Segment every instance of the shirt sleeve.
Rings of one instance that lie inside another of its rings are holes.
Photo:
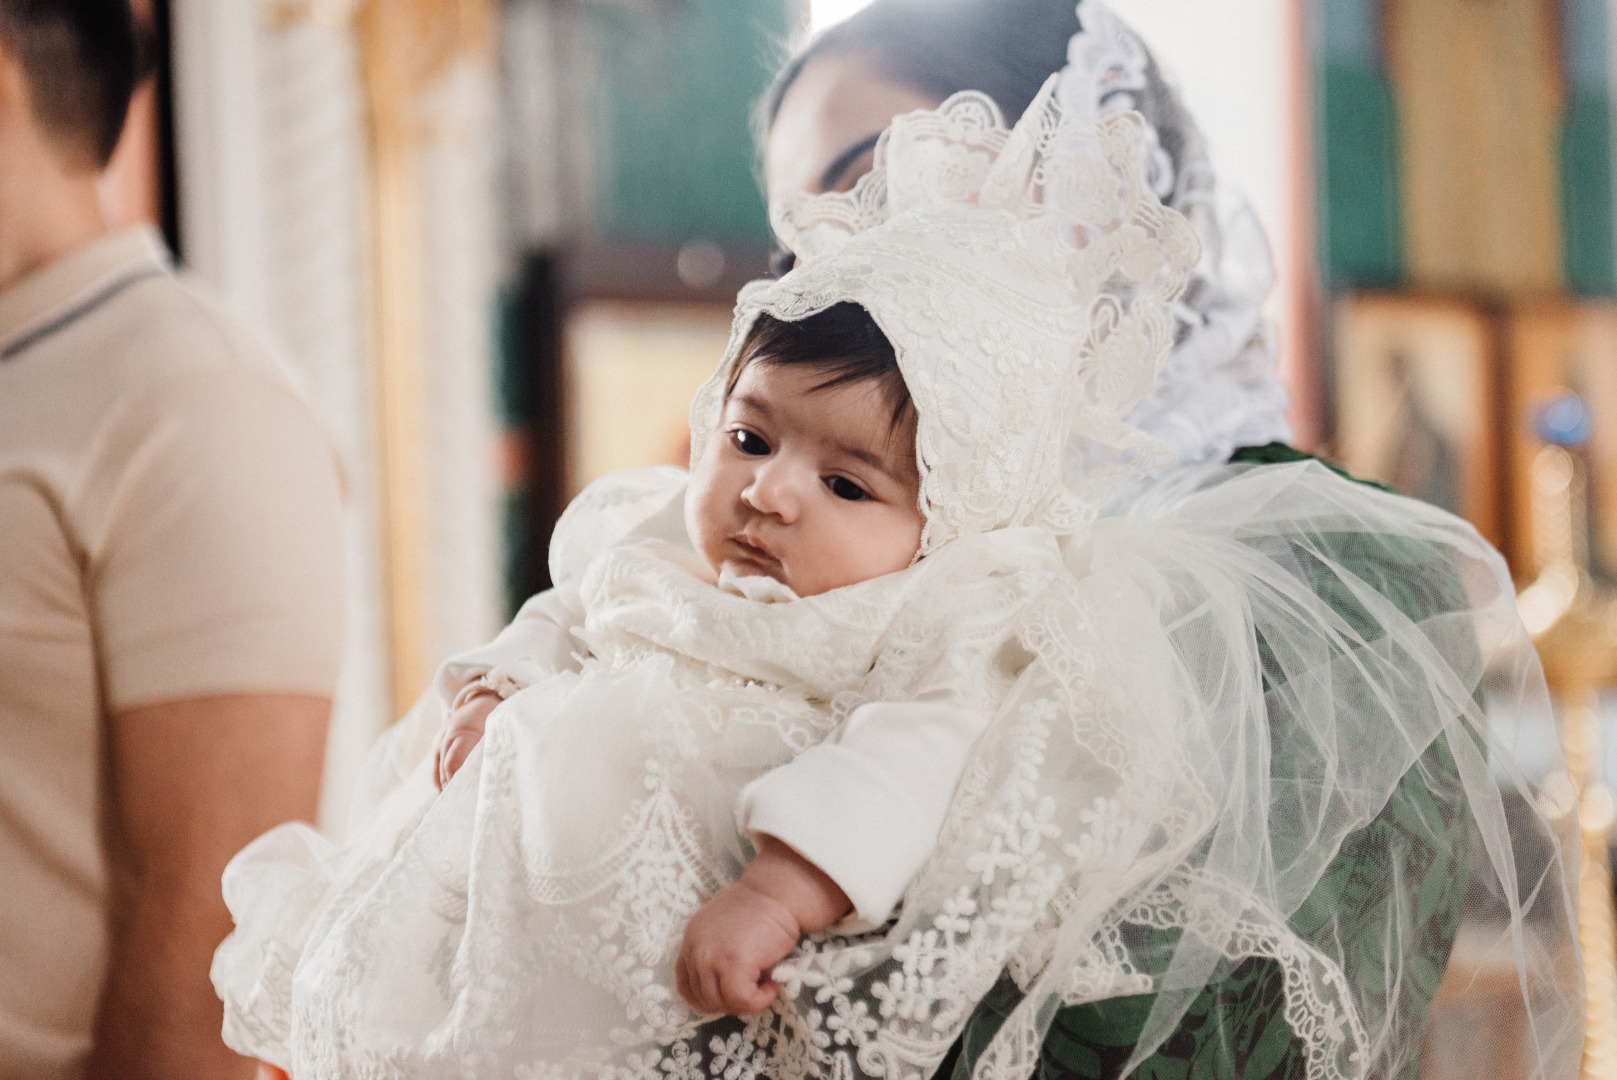
[[[292,693],[331,696],[341,662],[344,611],[341,476],[334,449],[303,401],[286,384],[246,366],[223,366],[148,388],[124,403],[102,432],[77,498],[89,589],[108,706],[112,711],[169,700],[228,693]]]
[[[564,670],[578,670],[579,664],[575,657],[578,646],[571,634],[572,629],[583,624],[584,612],[576,581],[533,595],[491,643],[455,656],[440,666],[433,685],[446,714],[458,694],[470,682],[491,674],[514,689],[523,688],[546,676]]]
[[[554,588],[531,597],[508,626],[489,644],[451,658],[439,668],[433,687],[446,712],[462,689],[474,680],[490,675],[504,697],[553,673],[579,669],[572,629],[583,626],[586,616],[579,588],[584,569],[599,552],[630,537],[652,537],[679,544],[689,544],[682,513],[687,476],[684,470],[661,466],[612,474],[592,483],[572,501],[558,522],[551,541],[549,561]]]
[[[871,703],[856,709],[836,735],[748,785],[741,793],[737,809],[739,826],[748,835],[768,835],[780,840],[825,872],[850,897],[859,923],[874,928],[887,920],[935,845],[946,811],[973,747],[991,716],[950,703]]]

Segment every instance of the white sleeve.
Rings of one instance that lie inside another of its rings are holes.
[[[558,671],[579,669],[574,654],[578,647],[570,632],[584,623],[585,615],[579,584],[586,565],[603,550],[632,537],[652,537],[689,545],[682,512],[687,475],[683,469],[656,467],[613,474],[592,483],[572,501],[558,522],[551,540],[549,562],[554,588],[530,597],[510,624],[491,643],[449,659],[439,668],[433,687],[446,715],[456,696],[471,681],[493,675],[503,697]]]
[[[470,682],[492,673],[514,691],[563,670],[577,670],[579,665],[574,655],[578,647],[570,632],[584,622],[584,611],[576,581],[533,595],[492,642],[451,658],[439,667],[433,686],[446,714],[458,693]]]
[[[934,847],[943,819],[971,750],[991,715],[949,703],[871,703],[854,710],[838,734],[743,788],[737,805],[738,822],[744,834],[765,834],[782,841],[832,878],[851,900],[860,924],[873,927],[885,922]]]

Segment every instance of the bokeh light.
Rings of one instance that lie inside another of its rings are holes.
[[[847,18],[869,4],[872,0],[811,0],[811,29],[816,32],[827,26]]]

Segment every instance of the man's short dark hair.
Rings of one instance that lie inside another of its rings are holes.
[[[100,168],[109,161],[124,125],[130,99],[141,72],[140,44],[129,0],[0,0],[0,44],[21,62],[38,122],[66,154]]]

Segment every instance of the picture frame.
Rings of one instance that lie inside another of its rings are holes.
[[[689,409],[696,390],[714,373],[727,348],[731,323],[730,308],[719,305],[639,303],[596,299],[578,305],[568,316],[564,335],[567,447],[567,493],[569,498],[600,477],[616,471],[662,464],[688,466],[690,444]]]
[[[1498,333],[1493,319],[1478,305],[1456,299],[1354,292],[1338,299],[1332,317],[1334,455],[1349,472],[1466,517],[1491,543],[1500,546],[1506,533],[1500,507],[1499,452],[1496,431]]]

